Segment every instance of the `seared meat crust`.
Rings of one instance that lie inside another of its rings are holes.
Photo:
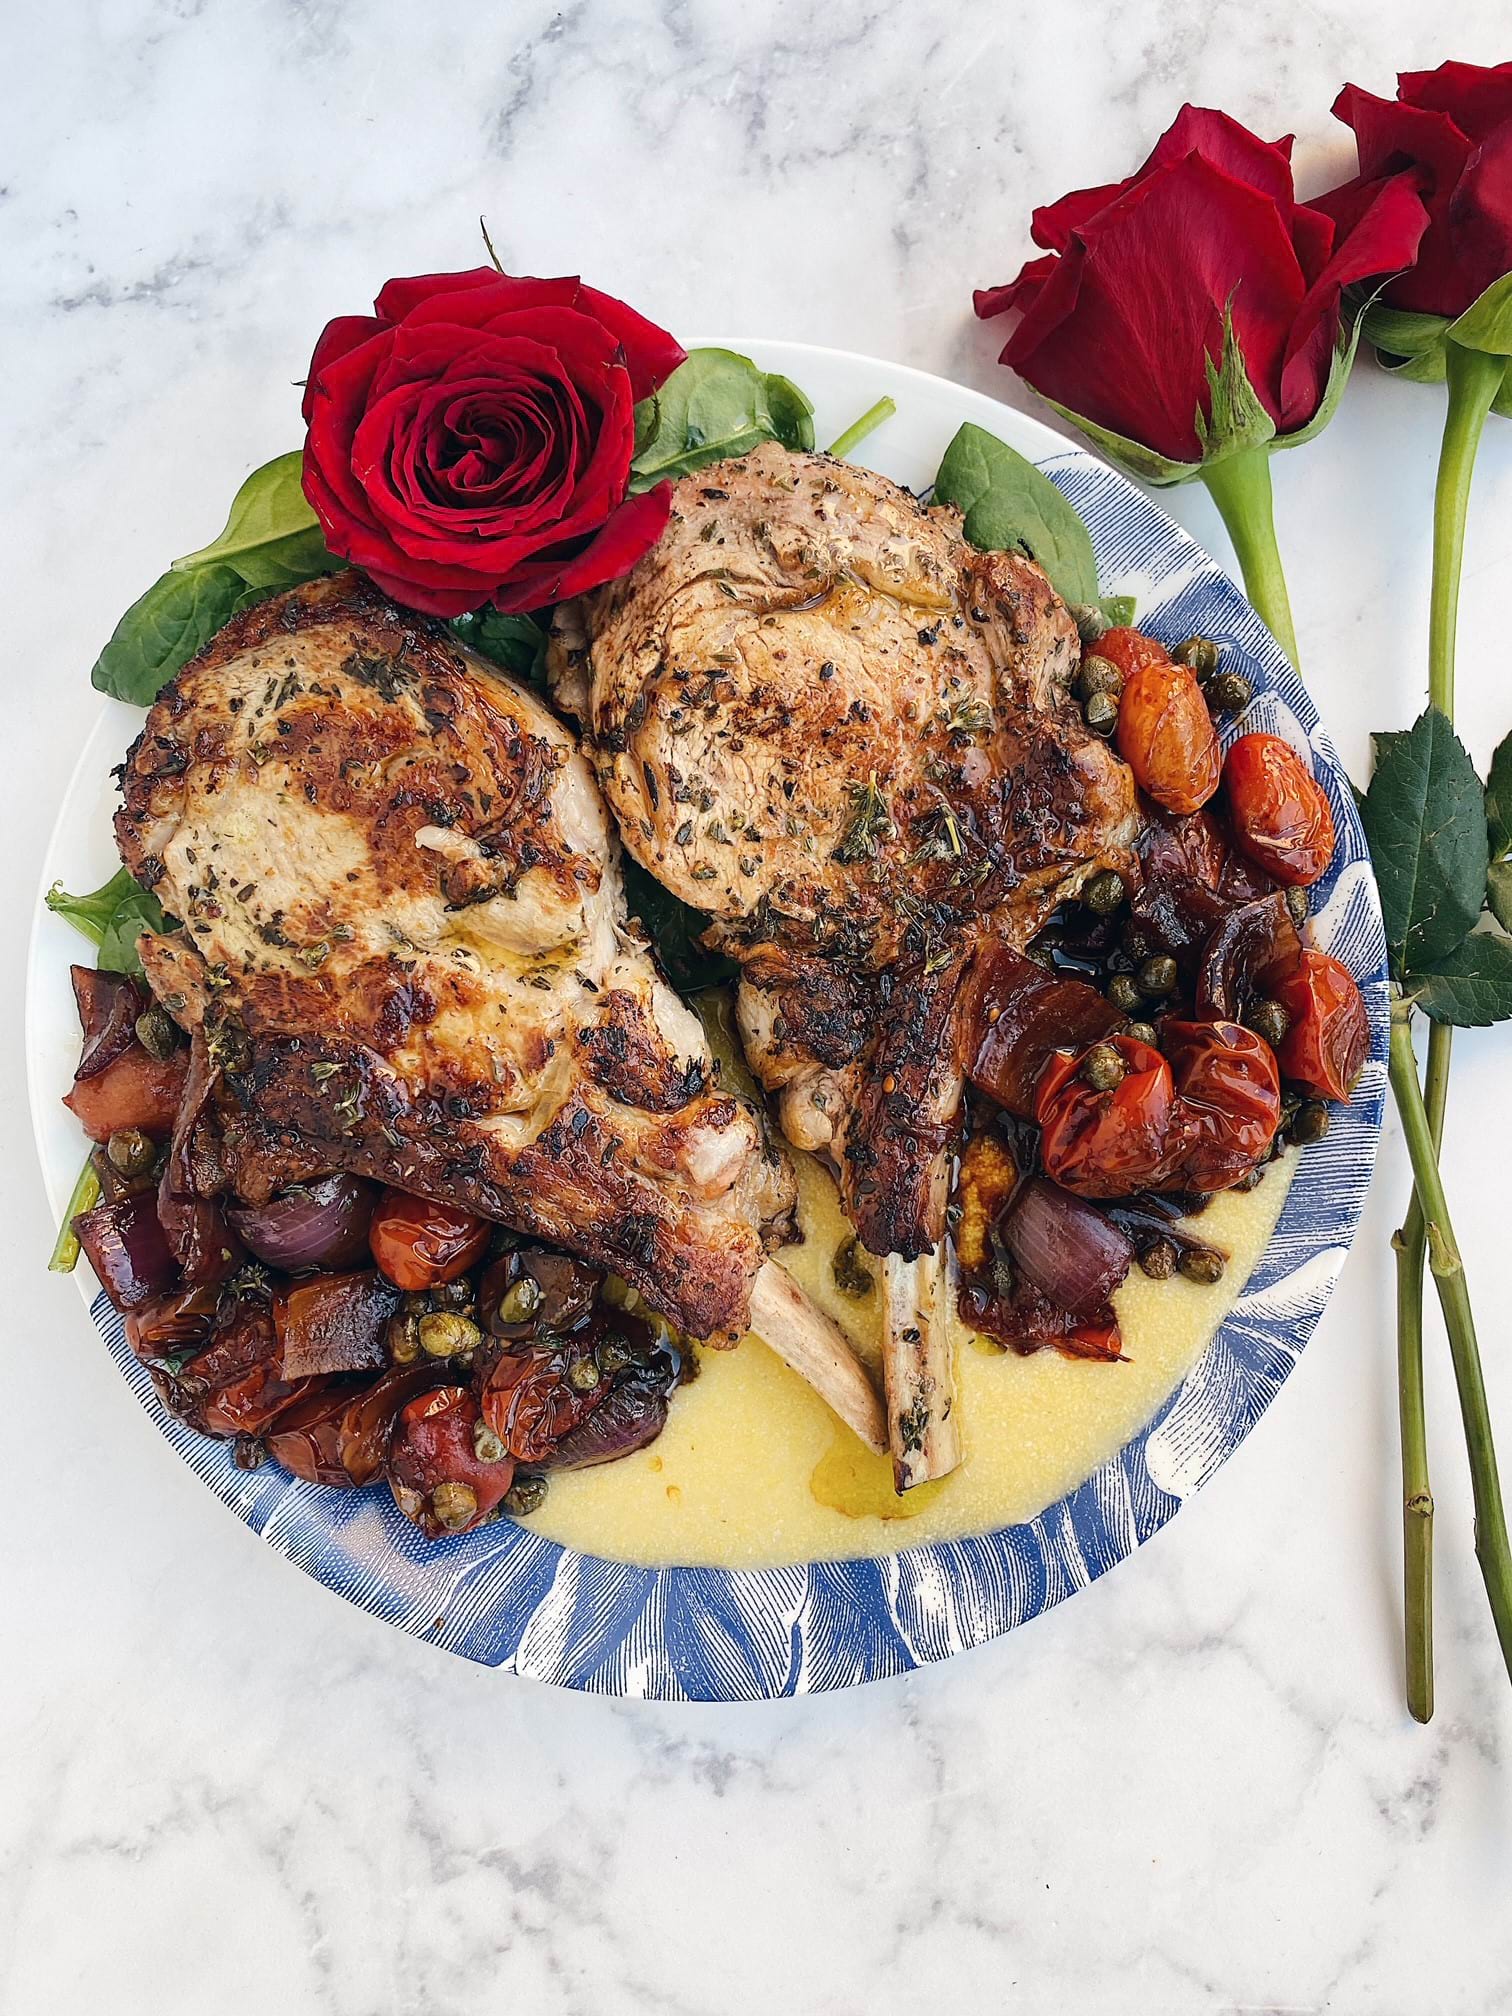
[[[960,984],[976,943],[990,934],[1020,945],[1099,866],[1128,869],[1137,816],[1128,769],[1089,732],[1068,689],[1080,656],[1075,623],[1039,568],[1016,553],[979,553],[964,540],[958,513],[927,507],[888,480],[823,455],[796,455],[771,444],[680,481],[667,534],[628,576],[560,618],[552,665],[559,697],[585,720],[588,747],[628,848],[684,901],[714,916],[712,938],[742,962],[740,1023],[753,1068],[779,1100],[788,1137],[835,1159],[850,1214],[870,1249],[914,1257],[939,1239],[946,1200],[940,1172],[960,1101]]]
[[[356,575],[337,575],[244,611],[161,694],[126,762],[116,831],[123,859],[183,927],[141,943],[150,985],[218,1066],[223,1180],[250,1202],[315,1173],[342,1168],[461,1204],[614,1268],[693,1335],[739,1334],[767,1237],[787,1235],[792,1177],[749,1104],[721,1088],[701,1025],[661,981],[644,946],[628,935],[614,839],[591,772],[567,732],[532,695],[473,660],[441,629],[398,609]]]

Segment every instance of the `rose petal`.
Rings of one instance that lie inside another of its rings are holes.
[[[1495,129],[1512,118],[1512,61],[1493,66],[1482,66],[1448,60],[1433,71],[1403,72],[1398,75],[1398,98],[1404,104],[1447,114],[1461,132],[1476,142],[1488,139]]]
[[[546,555],[519,572],[494,595],[495,606],[509,613],[524,613],[622,577],[660,538],[671,512],[671,485],[665,484],[626,500],[606,519],[594,537],[574,553]]]

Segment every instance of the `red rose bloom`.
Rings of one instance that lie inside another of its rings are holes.
[[[1384,182],[1409,170],[1415,177],[1430,219],[1415,265],[1384,289],[1384,300],[1397,309],[1456,318],[1493,283],[1512,270],[1512,62],[1490,67],[1448,62],[1433,71],[1400,73],[1394,103],[1347,84],[1332,109],[1355,132],[1361,175],[1319,201],[1319,207],[1342,222],[1368,204]]]
[[[490,603],[505,611],[525,611],[587,590],[625,573],[662,533],[670,507],[670,486],[628,496],[635,404],[658,387],[685,355],[673,338],[620,302],[573,279],[512,278],[487,268],[389,281],[377,298],[374,317],[342,317],[328,323],[315,348],[305,394],[304,489],[331,550],[366,571],[384,590],[411,607],[448,618]]]
[[[1136,175],[1116,184],[1075,192],[1032,215],[1032,236],[1049,254],[1026,264],[1014,282],[975,293],[976,314],[985,318],[1016,308],[1023,314],[1000,357],[1064,412],[1179,464],[1200,464],[1206,448],[1197,423],[1213,406],[1207,368],[1222,359],[1226,309],[1252,389],[1282,437],[1306,428],[1322,405],[1339,345],[1342,290],[1353,282],[1398,269],[1411,259],[1426,219],[1409,175],[1388,178],[1345,227],[1294,197],[1289,139],[1267,144],[1224,114],[1186,106]]]

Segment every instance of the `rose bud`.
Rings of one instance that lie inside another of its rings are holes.
[[[525,611],[586,591],[626,572],[659,538],[670,510],[670,485],[628,495],[637,403],[656,390],[685,354],[672,337],[616,300],[573,279],[515,278],[487,268],[389,281],[377,297],[374,317],[345,316],[328,323],[315,348],[305,394],[304,489],[331,551],[354,563],[402,603],[438,616],[455,617],[490,603],[505,611]]]

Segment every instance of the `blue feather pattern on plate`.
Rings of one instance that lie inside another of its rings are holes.
[[[1138,598],[1138,622],[1171,643],[1198,632],[1214,638],[1255,683],[1256,701],[1227,736],[1263,727],[1306,749],[1329,794],[1340,844],[1328,879],[1314,890],[1313,941],[1343,960],[1361,982],[1371,1014],[1372,1052],[1350,1107],[1337,1110],[1325,1140],[1307,1148],[1273,1240],[1218,1335],[1153,1421],[1077,1489],[1030,1522],[975,1539],[913,1547],[889,1558],[743,1571],[696,1568],[650,1570],[578,1554],[506,1521],[445,1543],[426,1542],[381,1491],[337,1493],[290,1479],[271,1465],[249,1474],[233,1467],[229,1445],[203,1439],[164,1414],[105,1297],[93,1304],[94,1320],[129,1383],[183,1459],[256,1532],[318,1581],[390,1623],[478,1662],[597,1694],[671,1700],[738,1701],[855,1685],[948,1657],[1026,1621],[1107,1571],[1159,1528],[1247,1436],[1291,1369],[1320,1315],[1357,1225],[1372,1165],[1384,1098],[1387,1013],[1384,946],[1378,902],[1348,781],[1302,685],[1237,589],[1178,527],[1132,486],[1089,456],[1071,449],[1041,465],[1079,508],[1091,531],[1104,583]]]

